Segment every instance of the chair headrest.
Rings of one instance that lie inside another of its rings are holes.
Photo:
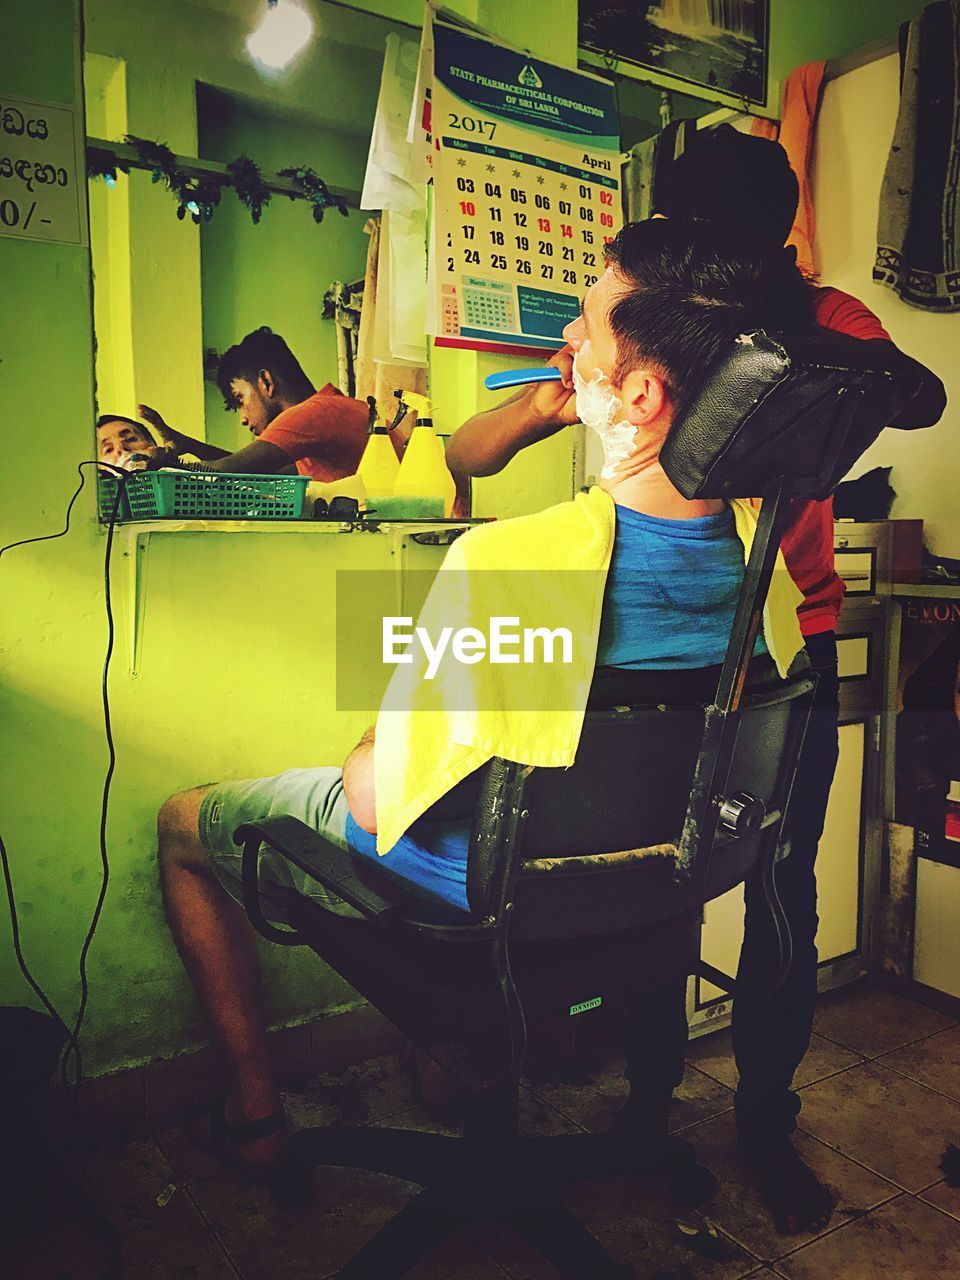
[[[699,394],[672,425],[659,459],[672,482],[686,498],[732,498],[763,497],[783,477],[792,496],[820,499],[828,497],[854,463],[913,396],[920,384],[914,367],[889,344],[863,341],[821,329],[804,334],[769,334],[761,329],[738,336],[729,352],[714,366]]]

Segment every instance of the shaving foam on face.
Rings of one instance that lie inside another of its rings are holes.
[[[609,379],[597,368],[587,382],[578,371],[576,356],[573,363],[573,378],[579,418],[583,424],[596,432],[600,438],[604,452],[604,465],[601,472],[601,479],[606,480],[612,478],[618,466],[633,452],[636,427],[628,421],[618,417],[623,411],[622,403],[616,394]]]

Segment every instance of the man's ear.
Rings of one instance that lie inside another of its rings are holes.
[[[640,429],[649,429],[666,425],[666,415],[669,409],[669,399],[661,377],[651,370],[642,368],[631,371],[624,380],[620,390],[620,396],[628,422]]]
[[[265,399],[272,399],[277,388],[269,370],[265,369],[260,369],[258,376],[258,387]]]

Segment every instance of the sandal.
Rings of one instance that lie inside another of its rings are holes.
[[[227,1120],[226,1112],[229,1090],[224,1090],[195,1108],[188,1117],[188,1122],[206,1118],[208,1126],[207,1140],[200,1139],[186,1127],[185,1132],[190,1143],[225,1167],[241,1174],[252,1184],[269,1189],[275,1202],[279,1207],[294,1211],[304,1208],[309,1201],[311,1189],[311,1170],[298,1164],[287,1155],[274,1165],[258,1165],[244,1159],[241,1150],[254,1142],[282,1131],[286,1123],[286,1115],[282,1108],[271,1115],[255,1121],[233,1124]]]

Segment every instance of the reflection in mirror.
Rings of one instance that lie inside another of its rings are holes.
[[[307,465],[258,437],[233,379],[217,386],[219,359],[247,335],[265,327],[282,338],[300,375],[265,367],[246,370],[262,419],[324,389],[349,391],[357,325],[371,241],[369,215],[358,208],[388,33],[404,29],[387,20],[320,2],[315,5],[313,37],[284,71],[262,76],[244,46],[251,29],[251,7],[226,0],[170,0],[138,10],[136,24],[111,0],[86,0],[87,44],[85,82],[88,137],[119,145],[97,150],[89,192],[95,319],[99,457],[116,466],[143,454],[154,464],[187,456],[214,468],[226,456],[243,464],[226,469],[279,471]],[[366,436],[367,406],[337,410],[353,443],[332,467],[308,472],[329,480],[354,471]],[[315,218],[322,199],[311,173],[347,198],[349,217],[328,206],[321,222]],[[222,179],[240,157],[246,157],[245,205]],[[258,222],[251,217],[260,178],[268,184]],[[163,150],[142,142],[123,146],[126,137],[164,144]]]

